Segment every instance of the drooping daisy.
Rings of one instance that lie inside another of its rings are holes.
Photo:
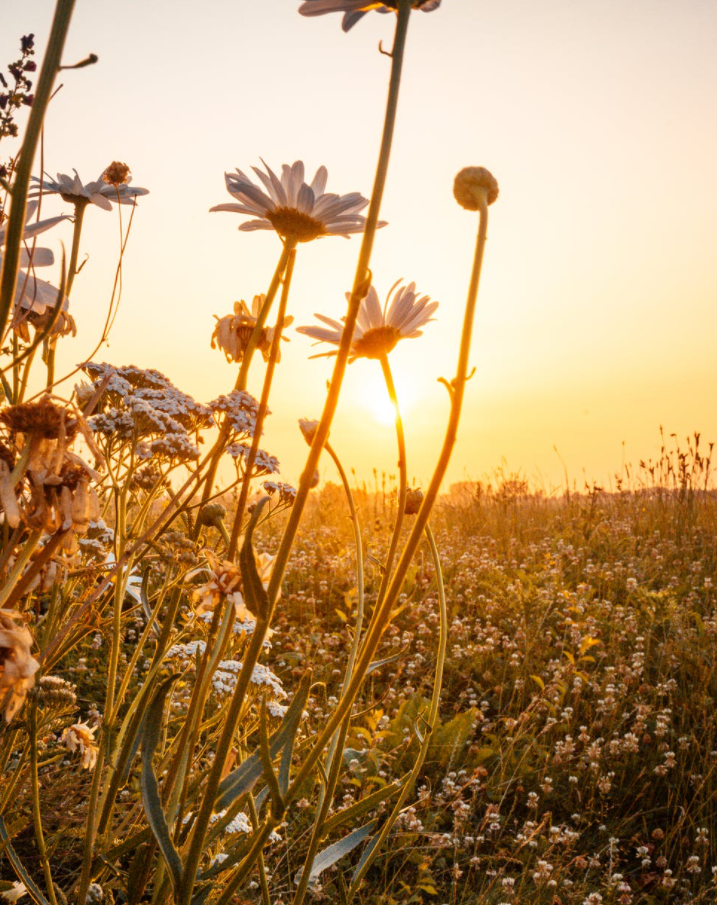
[[[37,197],[41,192],[45,194],[59,194],[65,201],[75,204],[84,204],[91,203],[105,210],[112,210],[112,202],[123,204],[132,204],[137,197],[148,194],[149,190],[129,185],[132,177],[128,174],[124,183],[116,185],[106,179],[106,169],[96,181],[83,184],[76,169],[74,177],[64,174],[57,174],[56,181],[50,178],[42,179],[38,177],[31,177],[34,182],[39,184],[32,189],[32,196]]]
[[[342,27],[345,32],[349,31],[367,12],[372,11],[383,13],[396,12],[398,5],[397,0],[304,0],[298,11],[305,16],[316,16],[334,12],[343,13]],[[429,12],[436,9],[440,6],[441,0],[413,0],[412,6],[425,12]]]
[[[266,173],[256,167],[251,167],[262,184],[263,190],[240,170],[225,174],[226,188],[239,202],[222,204],[212,207],[210,211],[225,211],[251,215],[257,218],[241,224],[239,229],[245,231],[274,230],[286,241],[301,243],[329,235],[347,236],[365,230],[366,218],[358,213],[369,203],[360,193],[351,193],[342,196],[325,192],[328,174],[324,165],[318,169],[311,183],[305,182],[305,168],[302,161],[297,161],[291,166],[283,165],[280,179],[265,162]]]
[[[93,770],[97,760],[98,749],[95,743],[94,733],[96,732],[96,727],[90,727],[85,721],[66,728],[62,733],[60,741],[71,753],[79,752],[82,757],[82,769]]]
[[[266,297],[262,294],[254,296],[251,309],[244,300],[234,303],[234,314],[220,318],[215,315],[217,321],[211,342],[211,348],[219,347],[225,354],[228,361],[241,362],[265,301]],[[257,346],[265,361],[269,360],[274,334],[274,327],[263,327]],[[284,317],[282,328],[293,323],[293,316]],[[280,360],[280,352],[276,360]],[[287,337],[281,337],[288,341]]]
[[[419,298],[413,283],[396,290],[399,280],[390,291],[382,310],[375,287],[371,286],[366,297],[362,300],[357,319],[351,349],[350,362],[360,357],[379,359],[388,354],[401,339],[419,337],[422,333],[421,327],[433,320],[431,316],[438,307],[438,302],[431,302],[427,295]],[[344,324],[322,315],[314,315],[328,327],[306,326],[297,328],[299,332],[320,341],[339,345]],[[323,354],[332,355],[337,353],[332,351]]]

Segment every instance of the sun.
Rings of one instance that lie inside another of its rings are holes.
[[[366,368],[367,373],[362,376],[360,391],[353,393],[355,400],[378,425],[393,426],[395,422],[395,410],[389,396],[379,368],[373,374]],[[394,375],[401,414],[404,419],[415,405],[415,390],[408,376]]]

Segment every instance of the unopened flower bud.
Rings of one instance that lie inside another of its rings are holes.
[[[483,197],[489,206],[497,200],[499,193],[498,183],[494,176],[485,167],[466,167],[457,174],[454,183],[454,196],[460,205],[467,210],[476,211],[480,209],[480,203]]]
[[[416,488],[407,490],[404,513],[407,515],[415,515],[419,511],[424,498],[420,488]]]
[[[306,442],[310,446],[312,445],[319,425],[319,421],[308,419],[299,419],[299,426]]]
[[[217,521],[221,521],[226,517],[227,511],[223,505],[217,502],[205,504],[200,510],[198,519],[200,524],[205,525],[214,525]]]

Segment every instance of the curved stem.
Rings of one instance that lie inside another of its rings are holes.
[[[296,248],[292,247],[289,253],[284,274],[282,291],[278,313],[258,411],[249,453],[245,466],[245,472],[232,530],[227,556],[230,561],[234,559],[251,484],[252,474],[261,438],[264,423],[268,410],[268,404],[274,373],[280,354],[281,341],[296,253]],[[248,359],[248,348],[241,368]],[[241,370],[238,381],[242,379]],[[258,321],[256,327],[260,327]],[[252,338],[256,332],[255,328]]]
[[[407,487],[407,473],[405,435],[395,386],[387,355],[383,353],[380,359],[384,378],[390,399],[395,411],[395,422],[399,457],[398,461],[399,473],[399,487],[398,508],[394,528],[377,601],[377,606],[381,601],[386,591],[398,545],[406,505]]]

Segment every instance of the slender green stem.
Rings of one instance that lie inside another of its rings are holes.
[[[324,827],[339,776],[343,750],[352,715],[348,713],[342,724],[332,738],[327,755],[326,766],[327,781],[319,795],[317,810],[310,841],[293,905],[302,905],[307,891],[314,861],[320,842],[324,835]],[[364,585],[363,550],[362,536],[356,508],[348,480],[339,458],[328,441],[325,449],[333,460],[339,472],[350,509],[356,549],[357,597],[357,613],[354,634],[341,692],[345,692],[352,677],[360,643],[360,637],[363,623],[365,590]]]
[[[425,734],[421,742],[420,749],[410,773],[388,818],[382,826],[378,834],[371,842],[371,852],[354,875],[348,895],[348,901],[351,902],[357,891],[363,878],[370,867],[395,823],[412,788],[419,776],[430,746],[431,738],[439,724],[439,709],[447,647],[448,631],[448,622],[446,598],[439,553],[431,527],[426,524],[425,531],[431,551],[436,576],[440,617],[439,642],[437,654],[432,695],[425,727]]]
[[[25,567],[37,545],[42,535],[41,531],[34,531],[27,539],[12,568],[4,585],[0,591],[0,608],[4,607],[8,600],[12,598],[15,586],[21,577]]]
[[[245,472],[235,515],[227,556],[230,561],[234,558],[243,521],[244,513],[251,485],[252,474],[263,430],[263,426],[268,410],[269,399],[276,365],[279,358],[282,334],[296,254],[296,249],[292,248],[289,254],[283,279],[283,284],[278,313],[267,366],[249,454],[245,466]]]
[[[4,334],[13,303],[18,272],[30,177],[47,107],[51,98],[54,81],[60,66],[64,46],[76,0],[57,0],[52,26],[22,146],[15,171],[15,177],[13,183],[11,208],[7,226],[4,258],[0,280],[0,337]]]
[[[287,806],[313,769],[323,749],[350,709],[390,618],[391,612],[399,595],[409,567],[418,546],[447,469],[456,439],[468,370],[472,333],[486,239],[488,218],[487,203],[484,197],[480,209],[480,218],[477,242],[463,323],[456,375],[451,385],[451,408],[443,445],[434,473],[381,605],[377,609],[363,644],[353,679],[334,710],[301,767],[297,771],[293,781],[285,796]]]
[[[30,730],[29,734],[30,742],[31,774],[33,820],[35,832],[35,840],[45,880],[48,895],[51,905],[57,905],[54,885],[42,827],[42,821],[38,767],[37,726],[37,702],[33,701],[30,711]]]
[[[384,353],[380,359],[383,374],[390,400],[394,409],[398,451],[399,485],[398,508],[388,554],[384,566],[384,571],[377,601],[379,605],[386,591],[398,545],[405,511],[407,491],[407,470],[405,437],[402,419],[393,377],[387,355]]]
[[[392,53],[391,73],[381,146],[368,213],[344,327],[337,353],[333,373],[322,416],[312,444],[276,558],[268,591],[269,600],[273,606],[278,598],[280,586],[322,451],[325,445],[338,401],[351,347],[360,304],[370,285],[370,262],[389,165],[397,113],[401,76],[412,0],[399,0],[395,35]]]

